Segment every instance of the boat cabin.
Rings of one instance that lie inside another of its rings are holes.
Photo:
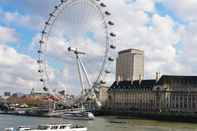
[[[71,124],[59,124],[55,125],[40,125],[38,126],[38,130],[54,130],[67,129],[76,128]]]
[[[20,127],[19,127],[15,130],[13,129],[15,128],[8,128],[4,130],[6,131],[87,131],[87,128],[83,127],[83,126],[68,124],[51,124],[47,125],[40,125],[36,128]]]

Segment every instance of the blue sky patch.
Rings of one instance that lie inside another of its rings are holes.
[[[167,15],[171,17],[177,24],[186,24],[186,21],[185,21],[178,16],[175,12],[171,10],[161,2],[157,2],[155,5],[155,8],[157,12],[160,16],[167,16]]]

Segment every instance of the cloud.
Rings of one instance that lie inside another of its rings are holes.
[[[1,0],[0,3],[3,5],[7,5],[11,4],[15,6],[11,9],[18,10],[20,12],[22,12],[24,14],[30,14],[38,16],[47,16],[48,14],[57,2],[59,2],[59,0],[56,1],[56,0],[39,1],[38,0],[34,1],[21,1],[5,0]]]
[[[186,74],[195,75],[196,75],[197,71],[195,67],[197,63],[197,57],[196,59],[197,53],[196,51],[197,47],[197,37],[196,39],[197,33],[197,22],[191,22],[188,26],[183,29],[182,28],[181,37],[181,43],[180,43],[182,46],[181,52],[179,56],[179,63],[180,63],[185,67],[184,70],[186,70]]]
[[[31,58],[31,57],[24,54],[22,54],[18,52],[14,49],[4,44],[0,44],[0,72],[1,70],[0,79],[0,90],[1,90],[0,94],[1,94],[5,91],[18,92],[30,93],[28,92],[33,88],[37,90],[38,91],[42,91],[43,86],[41,84],[39,80],[40,80],[40,76],[38,72],[38,65],[35,59]],[[65,85],[65,76],[68,80],[68,75],[58,71],[52,68],[48,65],[47,66],[47,71],[50,77],[49,85],[51,93],[53,89],[60,90],[64,89],[69,85]]]
[[[1,35],[0,40],[0,44],[6,44],[17,43],[19,40],[19,36],[16,32],[16,30],[8,27],[0,26],[0,37]]]
[[[5,91],[18,92],[22,92],[29,93],[29,92],[33,87],[37,90],[42,90],[42,87],[39,81],[40,77],[38,73],[38,65],[35,59],[34,59],[27,55],[20,53],[10,46],[10,43],[16,43],[20,44],[20,40],[17,33],[14,29],[6,27],[1,26],[0,29],[0,35],[3,37],[0,37],[0,72],[1,70],[0,79],[0,90],[1,90],[0,94],[1,94]],[[52,89],[56,88],[58,89],[62,89],[63,87],[63,83],[59,80],[56,77],[55,70],[49,66],[48,67],[48,72],[52,81],[51,84]]]
[[[180,17],[184,20],[188,21],[192,21],[196,19],[197,17],[197,13],[196,15],[197,9],[197,1],[195,0],[172,0],[174,1],[170,0],[163,1],[165,0],[161,1],[169,8],[174,12]]]
[[[17,12],[12,12],[0,10],[0,17],[1,17],[3,22],[7,24],[6,25],[14,24],[18,26],[23,27],[30,29],[36,30],[40,29],[41,25],[42,25],[42,21],[43,21],[41,16],[29,15],[23,15],[16,11]]]
[[[5,90],[12,91],[26,91],[36,87],[36,77],[37,79],[36,74],[37,67],[34,60],[29,57],[28,56],[17,53],[14,49],[9,47],[6,45],[0,45],[0,71],[2,72],[0,75],[0,85],[1,91],[7,91]]]
[[[164,74],[178,73],[177,66],[173,66],[175,62],[178,65],[176,44],[180,41],[180,35],[179,28],[174,20],[168,15],[164,16],[160,16],[156,11],[154,6],[156,1],[144,1],[138,0],[140,1],[133,2],[129,5],[130,9],[124,2],[113,2],[113,7],[111,7],[114,16],[114,20],[116,24],[117,29],[116,27],[115,31],[118,32],[118,37],[117,46],[119,50],[130,48],[134,48],[143,49],[145,52],[145,70],[147,78],[152,77],[155,72],[159,71]],[[146,9],[142,3],[146,5],[152,5],[147,7]],[[171,70],[167,70],[166,66],[170,67],[171,65]],[[147,14],[149,11],[150,15]],[[122,6],[122,10],[120,9]]]
[[[182,74],[189,75],[195,75],[197,74],[195,66],[197,63],[196,55],[197,57],[197,55],[195,50],[197,49],[196,38],[195,36],[197,35],[197,14],[196,16],[197,8],[197,1],[193,0],[181,0],[183,1],[176,0],[172,1],[170,0],[164,1],[165,0],[161,1],[165,6],[175,13],[181,20],[185,22],[184,24],[180,25],[179,30],[178,28],[180,35],[180,41],[177,45],[179,46],[175,49],[179,52],[176,56],[176,66],[178,63],[180,68],[181,66],[182,70],[175,73],[183,72],[182,73]]]

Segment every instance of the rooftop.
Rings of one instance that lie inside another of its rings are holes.
[[[135,51],[142,53],[144,53],[144,51],[139,49],[125,49],[127,50],[123,50],[119,52],[119,54],[124,53]]]
[[[134,88],[141,89],[151,89],[156,85],[160,85],[164,83],[169,80],[180,81],[182,81],[184,85],[185,81],[186,81],[192,84],[196,84],[197,86],[197,76],[184,76],[168,75],[164,75],[158,80],[160,81],[156,81],[156,79],[152,79],[142,80],[143,81],[136,80],[132,82],[133,81],[121,81],[119,82],[115,81],[112,85],[110,89],[136,89]]]
[[[197,84],[197,76],[185,76],[171,75],[164,75],[159,79],[158,84],[163,84],[164,82],[164,81],[168,80],[183,81],[190,81],[188,82]]]
[[[156,80],[151,79],[149,80],[143,80],[141,81],[137,80],[132,82],[130,81],[123,81],[119,82],[115,81],[112,85],[111,88],[114,89],[130,89],[134,88],[143,89],[151,88],[156,84]]]

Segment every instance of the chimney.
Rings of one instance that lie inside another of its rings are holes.
[[[120,80],[120,76],[118,74],[117,82],[121,81]]]
[[[158,72],[156,72],[156,81],[159,81],[160,77],[160,73]]]
[[[139,78],[139,86],[141,84],[142,80],[142,75],[140,73]]]

